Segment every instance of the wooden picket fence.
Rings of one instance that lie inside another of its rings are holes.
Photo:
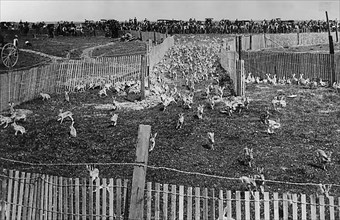
[[[309,195],[304,194],[276,193],[264,192],[263,194],[255,191],[254,195],[247,191],[241,191],[219,190],[196,187],[189,187],[148,182],[146,192],[146,216],[142,219],[193,219],[198,220],[202,219],[206,220],[210,219],[215,220],[215,219],[224,220],[224,210],[226,209],[226,217],[232,218],[238,220],[244,219],[247,220],[282,220],[280,219],[323,220],[328,219],[332,220],[340,218],[339,210],[340,206],[340,199],[332,196],[327,197],[315,194]]]
[[[245,80],[244,82],[245,74],[244,60],[239,60],[239,57],[236,51],[221,49],[220,53],[219,54],[219,60],[222,67],[222,68],[226,70],[229,76],[233,83],[233,85],[234,91],[237,96],[244,96],[245,94]],[[232,44],[234,43],[233,41]]]
[[[244,35],[242,38],[242,46],[243,50],[259,50],[267,48],[288,47],[306,45],[328,44],[329,40],[327,31],[322,33],[299,33],[277,34],[264,34]],[[332,31],[333,42],[335,39],[336,33]]]
[[[256,191],[253,195],[247,191],[240,191],[220,190],[205,188],[147,182],[145,192],[143,214],[137,219],[169,219],[174,220],[193,219],[198,220],[202,219],[207,220],[223,219],[225,209],[226,216],[240,220],[271,220],[291,219],[312,220],[334,220],[340,218],[340,197],[299,194],[268,192],[260,193]],[[94,181],[87,178],[69,178],[53,176],[44,174],[28,173],[10,170],[3,170],[0,182],[0,219],[4,220],[17,219],[38,220],[52,219],[128,219],[129,198],[131,193],[131,180],[111,179],[101,178]]]
[[[336,72],[335,73],[335,81],[338,81],[340,76],[340,54],[330,55],[332,54],[302,53],[269,52],[262,51],[262,52],[256,51],[258,52],[243,51],[241,56],[245,63],[245,69],[246,73],[251,73],[255,76],[259,76],[261,78],[266,78],[266,74],[276,74],[278,78],[287,77],[292,77],[292,74],[295,74],[298,78],[302,73],[304,78],[308,78],[313,79],[320,78],[328,81],[332,81],[332,71]],[[333,64],[332,59],[335,59]]]
[[[68,60],[59,62],[55,61],[48,65],[37,67],[27,70],[11,72],[4,74],[0,74],[0,112],[8,108],[8,102],[12,102],[16,104],[31,100],[39,96],[41,92],[52,94],[59,93],[66,91],[74,91],[76,85],[87,82],[96,82],[100,81],[105,82],[114,82],[139,79],[142,73],[146,74],[146,65],[142,65],[142,61],[146,63],[146,59],[142,59],[143,55],[133,55],[131,56],[112,57],[108,58],[104,57],[94,59],[82,60]]]
[[[157,63],[163,58],[167,50],[174,45],[174,37],[167,37],[162,43],[152,47],[149,53],[136,55],[109,57],[101,57],[93,59],[71,60],[54,61],[48,65],[32,68],[27,70],[8,72],[0,75],[0,112],[9,108],[8,102],[12,102],[16,105],[33,99],[39,96],[41,92],[52,94],[68,91],[73,92],[77,84],[92,83],[100,81],[105,83],[109,82],[113,83],[131,80],[141,80],[141,78],[147,79],[149,64],[153,67]]]
[[[60,67],[58,68],[56,86],[56,94],[65,91],[65,90],[73,92],[76,85],[86,82],[95,82],[102,81],[106,83],[111,81],[112,83],[129,80],[138,80],[143,70],[141,69],[142,65],[142,57],[146,55],[133,55],[129,56],[109,57],[103,57],[94,59],[82,60],[69,60],[68,62],[60,63]]]
[[[44,174],[28,173],[10,170],[3,170],[3,177],[1,178],[0,203],[0,219],[4,220],[17,219],[15,220],[25,219],[29,220],[60,219],[115,219],[126,213],[127,195],[129,180],[99,178],[93,181],[87,178],[67,178],[48,175]]]

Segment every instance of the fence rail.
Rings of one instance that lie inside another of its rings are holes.
[[[304,220],[310,219],[331,220],[340,218],[340,197],[318,195],[314,194],[310,195],[302,194],[267,192],[261,193],[257,192],[251,193],[247,191],[233,191],[229,190],[166,184],[147,182],[144,199],[144,215],[138,219],[157,219],[223,219],[224,215],[231,218],[248,220],[252,219],[259,220],[299,219]],[[126,219],[131,189],[131,181],[124,179],[101,178],[94,181],[88,178],[68,178],[9,170],[3,170],[0,181],[0,219],[6,220],[13,219],[26,219],[30,220],[45,219]]]

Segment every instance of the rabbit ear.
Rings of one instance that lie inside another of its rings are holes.
[[[325,187],[325,191],[328,192],[329,192],[332,186],[332,184],[326,184]]]
[[[226,216],[228,211],[227,207],[228,209],[227,205],[224,209],[224,216]]]
[[[324,193],[325,189],[324,185],[320,183],[319,185],[318,183],[319,188],[322,193]]]
[[[259,173],[263,173],[264,168],[258,168],[257,166],[257,172]]]

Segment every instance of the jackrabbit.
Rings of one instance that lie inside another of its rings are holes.
[[[185,114],[181,113],[178,115],[179,117],[177,121],[176,129],[178,129],[182,128],[184,121],[184,115]]]
[[[86,165],[87,170],[88,170],[90,175],[92,179],[92,182],[98,178],[99,178],[99,169],[93,167],[95,166],[91,165]]]
[[[150,147],[149,152],[150,152],[154,149],[155,145],[155,139],[157,135],[157,131],[154,135],[151,135],[150,140]]]
[[[73,116],[72,118],[73,114],[71,111],[67,111],[63,112],[62,108],[61,110],[60,108],[57,121],[61,121],[60,124],[62,123],[64,119],[68,117],[73,121],[74,121]]]
[[[45,93],[40,93],[40,95],[42,98],[42,100],[47,100],[51,98],[49,94]]]
[[[22,134],[26,133],[26,129],[22,126],[21,125],[17,125],[16,122],[12,122],[14,123],[12,125],[15,131],[15,135],[17,135],[18,131],[19,132]]]

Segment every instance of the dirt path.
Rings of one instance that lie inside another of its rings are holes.
[[[95,49],[107,46],[110,46],[115,44],[115,42],[111,42],[109,43],[92,47],[88,48],[85,48],[80,56],[81,58],[90,59],[92,58],[92,53]],[[64,60],[67,58],[61,57],[59,57],[51,55],[36,51],[28,49],[19,49],[22,51],[36,54],[42,56],[47,57],[54,60]]]
[[[114,45],[117,42],[112,42],[102,45],[100,45],[84,49],[81,55],[79,56],[82,58],[83,58],[87,59],[92,58],[92,54],[93,50],[103,47],[108,46]]]
[[[51,55],[36,51],[27,49],[20,49],[20,51],[22,51],[36,54],[42,56],[47,57],[53,60],[62,60],[66,58],[60,57],[59,57]]]

